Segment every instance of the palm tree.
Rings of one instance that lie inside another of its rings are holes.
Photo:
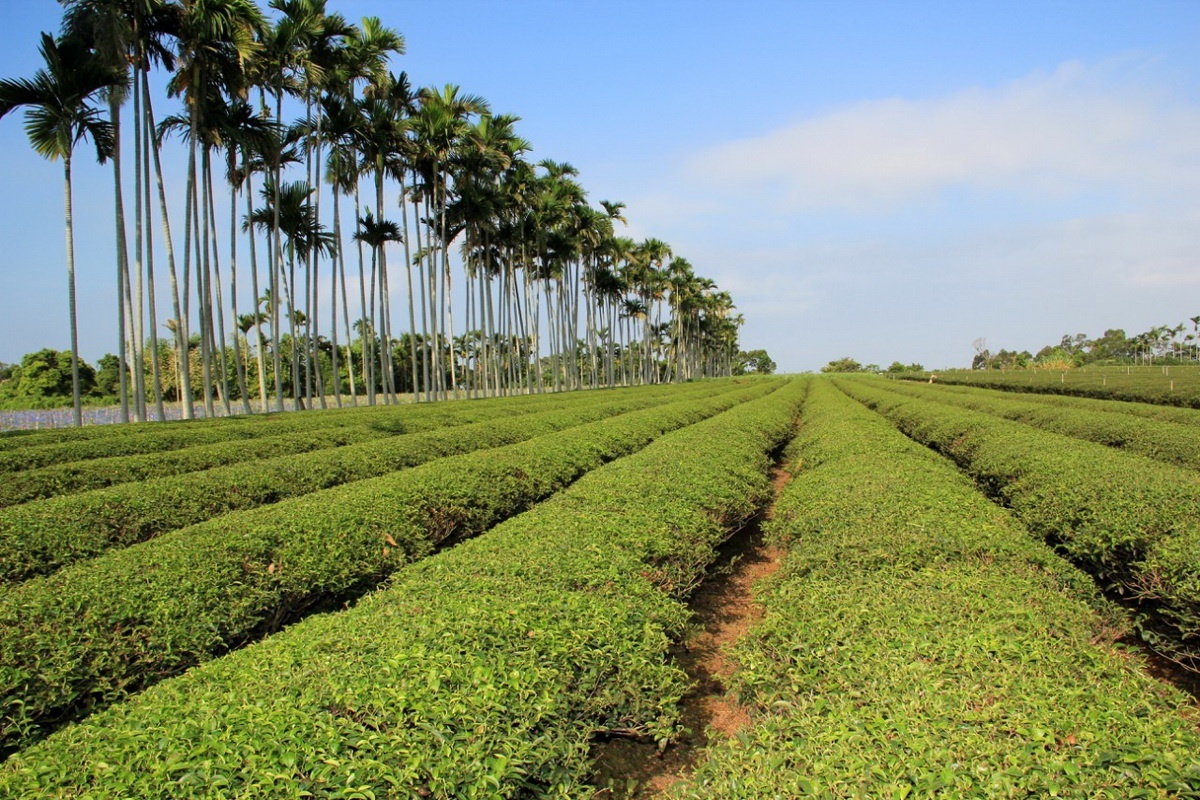
[[[384,178],[390,176],[401,181],[400,205],[403,215],[401,227],[407,229],[407,214],[404,185],[409,145],[407,135],[409,120],[415,100],[405,73],[381,77],[367,87],[366,97],[358,103],[363,120],[356,139],[358,151],[361,155],[363,171],[374,175],[374,220],[384,220]],[[377,256],[379,299],[378,333],[381,339],[379,372],[387,403],[395,399],[395,381],[392,372],[391,343],[391,313],[386,251],[380,251]],[[361,246],[359,250],[360,287],[365,287]],[[361,203],[356,188],[356,216],[362,220]],[[408,238],[403,237],[407,262],[411,264]],[[363,361],[366,370],[368,340],[364,338]],[[375,403],[373,389],[369,388],[369,404]],[[368,300],[364,292],[362,299],[365,315]],[[412,296],[410,275],[409,280],[410,300]],[[369,302],[373,308],[375,301],[373,296]],[[410,301],[410,321],[413,315]],[[377,284],[373,276],[372,286]]]
[[[381,348],[381,369],[380,376],[386,393],[390,391],[394,393],[394,378],[391,374],[391,358],[386,329],[376,324],[375,294],[378,276],[382,284],[382,277],[385,272],[386,256],[385,246],[389,242],[399,242],[402,236],[399,226],[394,222],[384,219],[377,220],[368,209],[364,216],[359,219],[359,228],[354,238],[370,247],[372,252],[370,290],[371,306],[368,313],[368,319],[372,329],[381,332],[384,339]],[[380,297],[380,319],[384,318],[384,298]],[[380,295],[386,295],[381,286]]]
[[[427,88],[419,92],[420,106],[413,123],[418,171],[425,185],[426,221],[429,228],[427,237],[429,261],[430,299],[437,297],[437,312],[430,315],[434,320],[435,366],[440,359],[439,334],[444,331],[448,342],[454,339],[453,313],[449,301],[451,294],[451,275],[449,257],[449,246],[452,239],[446,211],[450,203],[450,180],[452,176],[452,161],[456,149],[466,134],[470,116],[487,113],[490,107],[482,97],[461,93],[459,86],[448,84],[441,89]],[[455,352],[451,346],[449,372],[451,392],[457,390]],[[436,276],[440,268],[442,278],[440,293]],[[435,372],[440,381],[443,371],[439,368]]]
[[[254,227],[283,235],[286,239],[286,255],[289,268],[284,287],[288,295],[288,317],[291,328],[291,359],[292,363],[291,386],[293,399],[300,400],[299,367],[299,355],[296,340],[297,313],[302,311],[296,308],[296,281],[295,272],[297,260],[305,262],[314,251],[330,255],[336,253],[336,242],[333,235],[317,218],[316,211],[309,199],[313,190],[303,182],[291,182],[277,190],[269,184],[263,188],[262,195],[267,205],[253,211],[243,222],[244,229]],[[273,329],[279,328],[273,323]],[[306,359],[311,358],[306,352]]]
[[[477,358],[478,376],[472,376],[471,391],[478,389],[481,382],[487,392],[499,377],[499,354],[492,345],[495,337],[495,312],[492,302],[492,278],[501,271],[500,255],[495,245],[506,200],[503,185],[503,176],[530,145],[514,133],[514,125],[520,118],[510,115],[482,114],[476,122],[468,127],[453,161],[452,168],[458,198],[446,208],[449,232],[462,230],[464,238],[462,247],[468,284],[466,329],[473,329],[472,308],[475,313],[481,333]],[[472,289],[471,282],[477,283],[478,294]]]
[[[82,425],[75,284],[74,243],[72,200],[72,156],[75,145],[89,137],[95,146],[97,158],[102,163],[112,154],[114,147],[112,127],[88,101],[95,93],[118,82],[121,78],[111,67],[95,57],[85,42],[70,37],[57,41],[49,33],[43,33],[40,51],[46,66],[36,72],[32,79],[7,79],[0,81],[0,118],[19,107],[27,107],[25,129],[32,145],[39,154],[52,161],[62,159],[64,167],[64,194],[74,422],[77,427]]]
[[[673,354],[672,377],[673,382],[680,382],[682,379],[686,332],[684,319],[685,311],[691,311],[697,295],[696,279],[690,263],[681,256],[672,260],[668,267],[665,280],[670,292]]]
[[[381,87],[391,79],[386,65],[390,54],[403,54],[405,46],[403,37],[393,30],[384,26],[378,17],[366,17],[344,37],[336,59],[331,60],[323,86],[326,95],[320,100],[318,136],[332,148],[326,174],[334,193],[334,232],[339,244],[338,263],[335,267],[333,297],[333,372],[338,374],[337,317],[337,280],[341,281],[343,314],[347,340],[348,373],[352,400],[357,405],[356,386],[351,342],[349,306],[346,290],[345,263],[341,229],[339,196],[353,193],[358,201],[358,145],[366,138],[365,119],[356,97],[357,82],[366,80]],[[362,266],[360,245],[360,274]],[[336,402],[341,403],[340,392]]]
[[[659,272],[664,260],[672,255],[669,245],[657,238],[648,238],[638,245],[631,261],[632,273],[629,278],[632,286],[640,298],[643,308],[642,383],[648,383],[657,379],[658,372],[652,352],[651,341],[652,327],[651,314],[652,302],[662,299],[662,277]]]
[[[217,137],[226,149],[226,177],[230,192],[229,200],[230,292],[232,317],[240,327],[243,316],[238,313],[237,256],[237,203],[239,190],[245,192],[249,214],[252,194],[250,183],[254,171],[255,155],[270,152],[276,144],[278,134],[273,125],[243,100],[237,99],[231,103],[218,109],[214,121]],[[243,408],[246,413],[251,412],[247,382],[247,359],[242,359],[240,346],[236,352],[235,364]],[[250,237],[251,274],[254,296],[258,298],[257,255],[253,237]],[[262,344],[260,340],[257,354],[260,377],[264,371]],[[265,411],[266,395],[265,390],[260,385],[262,406]]]
[[[273,0],[271,7],[283,13],[278,27],[285,31],[285,40],[291,44],[290,65],[297,80],[300,96],[305,106],[304,122],[301,128],[305,145],[306,181],[314,190],[312,202],[318,216],[320,204],[321,116],[317,100],[320,91],[336,77],[343,58],[344,40],[357,32],[340,14],[327,12],[325,0]],[[307,253],[305,277],[305,305],[312,323],[306,327],[305,348],[307,367],[305,373],[305,397],[311,404],[314,374],[320,371],[312,332],[319,328],[318,268],[317,251],[311,250]],[[317,373],[316,386],[322,406],[326,405],[323,382]],[[318,112],[314,120],[314,106]]]
[[[222,102],[220,92],[238,93],[247,87],[247,62],[258,52],[265,21],[260,10],[251,0],[182,0],[179,35],[179,68],[169,84],[170,94],[183,96],[187,107],[190,130],[186,196],[183,321],[185,338],[188,313],[189,254],[194,245],[201,333],[201,353],[204,397],[207,415],[213,416],[212,351],[215,347],[213,309],[211,236],[212,232],[211,148],[214,144],[209,136],[212,128],[208,118]],[[197,147],[202,144],[201,163],[197,165]]]
[[[135,386],[135,403],[138,419],[146,419],[144,379],[143,369],[132,370],[126,354],[127,339],[133,351],[133,364],[143,363],[139,352],[144,338],[142,266],[144,262],[146,286],[149,296],[149,338],[153,357],[152,370],[157,419],[164,419],[158,352],[152,245],[149,237],[151,218],[148,93],[144,92],[141,77],[156,62],[172,70],[175,57],[163,40],[177,30],[177,8],[158,0],[65,0],[66,10],[63,25],[67,37],[84,36],[93,51],[123,79],[105,92],[114,135],[113,166],[117,242],[118,358],[121,372],[120,390],[123,421],[129,421],[127,369],[131,371]],[[121,172],[121,106],[131,88],[134,108],[134,247],[136,271],[130,276]],[[128,79],[132,67],[133,81]]]
[[[337,333],[338,287],[340,279],[343,316],[347,340],[347,370],[352,403],[357,406],[357,387],[350,331],[350,320],[341,219],[341,197],[354,193],[357,188],[359,175],[355,143],[363,121],[356,105],[335,94],[328,94],[322,98],[323,139],[331,147],[325,167],[325,180],[331,185],[333,192],[333,234],[338,246],[337,262],[333,268],[332,305],[332,368],[335,375],[340,375],[338,360],[339,353]],[[337,403],[341,404],[340,390],[337,394]]]

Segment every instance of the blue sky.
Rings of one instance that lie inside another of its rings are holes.
[[[1200,2],[722,2],[649,0],[464,2],[329,0],[329,6],[353,19],[374,13],[406,36],[409,52],[394,63],[418,85],[453,83],[487,98],[495,111],[521,115],[518,132],[534,144],[532,157],[571,161],[592,200],[624,200],[632,237],[658,236],[732,294],[746,321],[743,345],[766,348],[785,371],[809,370],[846,354],[865,362],[918,361],[933,368],[969,364],[974,339],[984,337],[991,348],[1036,349],[1068,332],[1098,335],[1111,326],[1135,333],[1200,312]],[[32,154],[17,114],[1,120],[0,361],[10,362],[41,346],[67,347],[61,168]],[[88,360],[115,349],[110,174],[81,155],[75,170],[81,349]],[[29,76],[38,67],[37,32],[57,29],[61,7],[52,0],[2,0],[5,14],[0,37],[0,76]]]

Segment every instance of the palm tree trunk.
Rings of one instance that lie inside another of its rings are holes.
[[[370,288],[369,292],[370,304],[368,315],[364,320],[363,333],[365,339],[369,333],[372,340],[372,351],[374,347],[374,339],[377,329],[376,302],[376,287],[378,271],[378,251],[377,247],[371,247],[371,257]],[[386,395],[386,381],[383,387],[385,396],[384,403],[388,402]],[[374,374],[374,363],[371,370]],[[381,371],[380,378],[384,377]]]
[[[205,170],[206,192],[208,202],[207,215],[213,272],[206,277],[207,298],[210,305],[209,315],[212,320],[212,295],[215,287],[216,321],[215,329],[218,335],[218,365],[221,382],[221,396],[227,417],[231,415],[230,392],[227,357],[227,344],[223,309],[222,282],[219,266],[219,255],[217,231],[217,221],[214,202],[215,191],[213,185],[210,157],[206,151],[205,160]]]
[[[311,248],[307,254],[305,260],[304,312],[305,318],[304,355],[304,392],[306,401],[311,408],[314,394],[313,375],[313,335],[314,323],[313,314],[314,310],[313,301],[313,267],[315,255],[315,248]]]
[[[235,326],[235,362],[239,392],[244,413],[250,414],[252,410],[248,394],[246,367],[242,354],[241,343],[236,333],[240,328],[237,300],[237,233],[236,212],[237,190],[235,184],[230,181],[230,287],[232,316]],[[235,168],[236,151],[231,151],[229,164],[231,171]]]
[[[148,295],[149,331],[152,377],[156,415],[159,421],[165,420],[157,327],[156,297],[153,264],[153,241],[148,235],[152,228],[150,173],[148,154],[151,146],[150,132],[142,111],[142,93],[139,81],[134,81],[135,150],[135,213],[136,217],[135,240],[137,249],[135,263],[140,274],[144,245],[146,285]]]
[[[441,190],[439,246],[441,250],[444,275],[443,284],[443,294],[441,300],[441,306],[445,309],[447,321],[446,331],[449,343],[449,368],[451,397],[457,397],[457,362],[454,341],[453,308],[452,298],[451,269],[449,257],[449,243],[446,239],[447,234],[446,225],[447,189],[445,181],[445,175],[442,175]]]
[[[331,292],[332,342],[333,347],[331,364],[335,388],[336,402],[339,408],[343,407],[341,390],[339,356],[339,346],[337,329],[339,273],[341,278],[341,298],[346,311],[348,373],[352,404],[357,406],[352,350],[350,346],[348,306],[346,302],[344,256],[340,215],[340,198],[335,184],[333,191],[333,202],[334,232],[336,244],[333,267],[331,272],[332,280]]]
[[[318,345],[319,333],[318,248],[314,245],[309,251],[307,260],[306,287],[311,286],[311,293],[306,291],[307,318],[306,333],[306,394],[311,406],[314,383],[322,409],[328,408],[319,361]],[[306,137],[306,168],[307,182],[314,192],[313,208],[318,220],[321,189],[320,173],[319,124],[315,147],[312,143],[312,137]],[[313,89],[306,76],[305,96],[306,112],[306,123],[309,131],[313,130],[312,107]]]
[[[164,402],[162,367],[160,355],[160,342],[158,334],[153,246],[152,237],[146,236],[145,264],[146,282],[148,296],[149,338],[152,355],[151,364],[156,418],[160,421],[166,421]],[[150,199],[149,170],[147,169],[144,176],[145,218],[145,231],[150,231],[152,227],[152,211]]]
[[[250,253],[254,316],[257,348],[256,356],[257,360],[260,397],[260,410],[265,414],[269,409],[268,393],[266,382],[266,371],[265,356],[266,344],[261,329],[262,320],[259,310],[261,300],[257,261],[257,250],[252,227],[248,242]],[[252,199],[253,195],[252,174],[249,169],[248,159],[243,152],[243,164],[246,170],[245,188],[247,220],[253,213]]]
[[[425,277],[425,257],[422,255],[417,258],[418,276],[420,287],[422,331],[422,360],[423,388],[426,402],[430,400],[431,382],[431,360],[429,330],[427,307],[427,285]],[[421,227],[419,219],[413,221],[418,253],[422,252]],[[419,216],[414,212],[414,216]]]
[[[211,271],[208,244],[209,209],[207,200],[206,161],[202,158],[198,180],[193,185],[193,192],[198,194],[193,198],[194,230],[198,309],[200,317],[201,363],[205,410],[206,416],[210,418],[215,417],[214,388],[212,369],[212,331],[211,308],[209,303]]]
[[[82,414],[81,389],[79,371],[74,252],[71,163],[71,158],[69,152],[64,158],[64,172],[65,228],[67,259],[68,294],[72,381],[73,405],[73,420],[76,427],[82,427]]]
[[[131,359],[124,365],[132,368],[134,412],[139,421],[146,421],[144,373],[144,360],[142,356],[142,303],[140,269],[139,263],[136,283],[137,289],[137,306],[133,305],[132,298],[128,298],[131,288],[121,172],[121,151],[120,136],[121,122],[120,107],[115,95],[109,94],[110,117],[114,138],[113,161],[114,189],[114,204],[116,216],[116,242],[118,270],[121,274],[120,286],[124,289],[133,313],[127,321],[133,333],[130,339]],[[118,305],[124,299],[118,296]]]
[[[388,279],[386,255],[386,242],[379,242],[378,247],[380,322],[381,346],[380,350],[381,368],[381,376],[384,381],[385,403],[398,403],[394,374],[394,362],[392,356],[390,314],[390,289]],[[376,177],[376,219],[383,222],[383,182],[384,172],[381,158],[377,164]]]
[[[402,172],[400,176],[400,197],[399,202],[402,214],[402,220],[403,240],[408,299],[408,307],[410,323],[410,334],[409,338],[410,346],[411,372],[413,403],[419,401],[415,316],[415,307],[413,295],[412,263],[407,214],[407,202],[405,181],[407,176]]]
[[[293,409],[304,408],[304,400],[300,392],[300,383],[299,360],[297,340],[295,290],[296,285],[295,274],[296,265],[295,248],[295,243],[291,242],[288,247],[288,273],[285,277],[284,288],[286,293],[287,305],[288,327],[290,338],[290,354],[291,360],[290,389],[293,400]]]
[[[114,193],[116,215],[117,259],[116,267],[118,323],[118,357],[119,391],[122,422],[128,423],[130,419],[129,399],[128,395],[129,381],[128,364],[126,343],[128,335],[126,323],[125,288],[128,282],[128,261],[123,257],[125,253],[123,207],[121,200],[121,184],[119,152],[119,105],[114,94],[110,94],[110,117],[113,123],[114,139],[114,157],[113,161]],[[140,238],[136,244],[140,247]]]
[[[361,357],[363,372],[363,378],[367,393],[369,406],[376,405],[376,387],[374,378],[373,327],[368,330],[373,318],[374,296],[372,292],[370,308],[367,299],[367,284],[365,276],[363,242],[359,238],[357,241],[362,328],[361,333]],[[361,204],[359,187],[356,180],[355,191],[355,220],[361,219]],[[372,286],[374,277],[374,271],[372,267]]]
[[[345,265],[343,256],[338,263],[341,273],[341,296],[343,311],[343,322],[346,335],[346,349],[347,371],[353,406],[358,407],[357,390],[357,382],[355,376],[355,367],[353,353],[350,316],[348,305],[348,297]]]
[[[186,219],[184,236],[185,248],[182,295],[183,301],[183,319],[190,325],[191,297],[191,277],[192,259],[196,258],[197,281],[200,273],[199,256],[199,248],[196,241],[198,234],[198,208],[196,190],[196,167],[195,148],[190,146],[186,186]],[[199,316],[201,359],[203,365],[205,342],[203,333],[204,329],[203,310],[201,305]],[[186,368],[190,371],[190,334],[187,334],[185,347],[188,357]],[[202,392],[209,388],[202,375]]]
[[[423,290],[426,294],[428,308],[431,384],[430,388],[435,399],[442,399],[442,389],[444,385],[444,374],[441,364],[441,341],[438,314],[438,290],[436,253],[434,241],[434,231],[429,229],[432,225],[427,225],[425,247],[426,268],[423,272],[423,280],[428,281]],[[427,195],[425,201],[425,219],[430,219],[432,215],[432,208]]]
[[[279,194],[281,186],[281,152],[277,148],[273,154],[271,190],[273,194],[273,222],[271,230],[272,256],[270,263],[272,291],[271,302],[272,346],[275,376],[276,406],[277,411],[284,411],[282,380],[281,331],[280,320],[280,293],[283,280],[283,254],[282,235],[279,222]],[[282,88],[277,86],[275,94],[276,103],[275,118],[276,124],[282,126]]]
[[[181,399],[184,419],[194,419],[194,407],[191,388],[188,350],[189,342],[187,316],[181,303],[177,268],[170,226],[167,202],[162,174],[161,157],[158,138],[155,132],[155,126],[149,87],[148,77],[144,71],[142,77],[143,96],[145,100],[146,124],[146,137],[154,146],[150,148],[154,164],[157,189],[167,252],[169,273],[171,282],[173,305],[177,328],[175,332],[178,378],[177,385]],[[187,228],[191,217],[189,212],[185,217],[185,245],[188,240]],[[189,251],[185,246],[185,271]]]

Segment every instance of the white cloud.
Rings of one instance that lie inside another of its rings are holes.
[[[1132,334],[1158,324],[1176,324],[1197,313],[1193,286],[1200,281],[1200,214],[1193,212],[1170,217],[1145,214],[1123,214],[1025,225],[915,241],[890,239],[832,244],[799,241],[787,249],[754,252],[755,273],[728,277],[736,301],[748,320],[744,340],[768,349],[784,369],[812,369],[846,354],[865,362],[918,361],[938,366],[969,364],[972,339],[983,335],[994,348],[1036,350],[1067,333],[1084,332],[1094,337],[1110,327],[1122,327]]]
[[[754,137],[706,149],[687,160],[688,181],[721,188],[729,203],[755,196],[757,204],[769,198],[775,211],[886,211],[904,203],[929,199],[944,189],[1000,191],[1053,199],[1079,192],[1112,189],[1137,195],[1196,191],[1200,185],[1200,109],[1138,79],[1145,64],[1126,59],[1094,67],[1068,62],[1051,73],[1037,73],[996,88],[972,88],[930,99],[889,98],[863,101]]]
[[[1194,252],[1191,257],[1179,256],[1170,256],[1155,260],[1146,261],[1136,265],[1132,278],[1133,283],[1140,286],[1168,288],[1194,286],[1200,283],[1200,254]]]
[[[675,174],[656,179],[652,190],[630,200],[640,222],[730,291],[746,320],[743,345],[766,348],[785,370],[814,369],[845,354],[866,362],[919,361],[936,367],[970,364],[972,340],[983,335],[994,349],[1038,349],[1068,333],[1100,334],[1116,326],[1133,333],[1195,316],[1195,288],[1200,282],[1200,107],[1172,88],[1152,61],[1124,58],[1093,66],[1071,63],[994,87],[971,87],[937,97],[873,99],[846,105],[765,133],[684,155]]]

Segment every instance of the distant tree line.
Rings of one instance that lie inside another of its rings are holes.
[[[850,357],[844,357],[829,362],[820,369],[824,373],[884,373],[893,374],[911,372],[924,372],[925,368],[922,364],[914,362],[906,365],[896,360],[885,369],[876,364],[868,364],[864,365]]]
[[[777,367],[776,363],[772,360],[765,349],[758,349],[749,351],[739,351],[734,361],[733,370],[733,375],[760,374],[764,375],[773,374]]]
[[[1200,315],[1188,318],[1187,323],[1155,326],[1145,332],[1129,337],[1123,329],[1108,329],[1100,337],[1090,338],[1085,334],[1064,334],[1058,343],[1044,346],[1034,354],[1027,350],[1019,351],[1002,349],[994,353],[987,348],[985,340],[979,338],[974,342],[975,354],[972,360],[972,369],[1019,369],[1030,368],[1065,369],[1100,363],[1151,365],[1157,363],[1173,363],[1200,362]]]

